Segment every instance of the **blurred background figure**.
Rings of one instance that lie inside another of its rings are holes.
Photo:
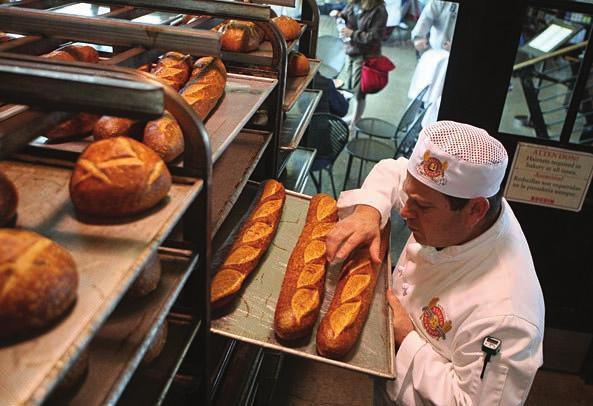
[[[370,57],[381,55],[381,45],[387,21],[387,13],[384,0],[351,0],[341,12],[333,11],[330,15],[336,19],[340,36],[344,42],[348,60],[346,65],[348,81],[347,86],[354,94],[355,106],[354,115],[350,123],[351,132],[356,122],[362,117],[365,106],[365,95],[360,90],[361,73],[363,61]]]
[[[424,103],[429,106],[423,121],[423,126],[436,121],[448,62],[449,52],[451,48],[458,9],[458,3],[435,0],[431,0],[423,9],[417,23],[411,33],[413,43],[419,57],[418,63],[413,75],[408,93],[409,99],[414,99],[422,89],[429,85],[429,89],[424,98]]]

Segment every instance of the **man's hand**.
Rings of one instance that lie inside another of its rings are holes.
[[[414,326],[409,317],[408,313],[398,299],[393,293],[391,289],[388,289],[386,294],[388,302],[393,312],[393,318],[392,322],[394,331],[394,337],[396,349],[397,350],[407,335],[414,330]]]
[[[427,49],[428,47],[428,40],[425,38],[417,37],[419,38],[415,38],[413,42],[415,47],[417,51],[421,52]]]
[[[369,250],[372,262],[378,264],[382,261],[379,255],[380,247],[380,226],[381,216],[378,210],[370,206],[364,205],[358,205],[352,214],[344,219],[338,222],[326,238],[326,244],[327,260],[330,262],[337,262],[345,260],[356,247],[365,244],[369,244]]]

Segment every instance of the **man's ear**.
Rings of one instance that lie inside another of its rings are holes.
[[[474,198],[470,199],[468,206],[467,204],[469,216],[469,222],[471,226],[477,225],[480,221],[484,219],[490,207],[490,203],[486,198],[482,197],[477,197],[479,198]]]

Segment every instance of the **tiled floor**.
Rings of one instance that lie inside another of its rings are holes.
[[[277,391],[277,397],[274,404],[290,406],[323,405],[372,405],[372,380],[366,375],[291,356],[287,356]],[[369,96],[365,116],[379,117],[395,124],[401,115],[408,102],[407,93],[409,82],[416,64],[415,54],[410,42],[395,42],[384,46],[383,52],[394,61],[398,68],[390,74],[388,87],[378,94]],[[576,375],[540,370],[535,379],[527,404],[532,406],[539,405],[593,405],[593,386],[587,385]],[[394,221],[392,231],[392,258],[397,258],[409,234],[402,222]],[[334,173],[338,188],[343,184],[347,157],[344,151],[338,158],[334,167]],[[321,34],[335,32],[333,22],[323,15],[320,27]],[[326,174],[323,191],[331,194],[331,188]],[[519,105],[522,101],[522,93],[515,90],[513,96]],[[311,195],[317,191],[310,181],[305,192]],[[353,175],[348,183],[348,188],[355,187]],[[363,169],[363,178],[369,172],[371,165]],[[353,173],[357,174],[358,167],[354,166]]]

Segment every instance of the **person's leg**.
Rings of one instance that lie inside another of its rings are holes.
[[[360,90],[360,85],[362,70],[363,56],[358,56],[356,57],[351,57],[352,62],[351,71],[351,81],[352,89],[354,93],[354,97],[352,98],[355,102],[354,115],[352,120],[350,124],[350,131],[353,132],[355,127],[356,122],[362,118],[366,104],[365,100],[365,96]]]

